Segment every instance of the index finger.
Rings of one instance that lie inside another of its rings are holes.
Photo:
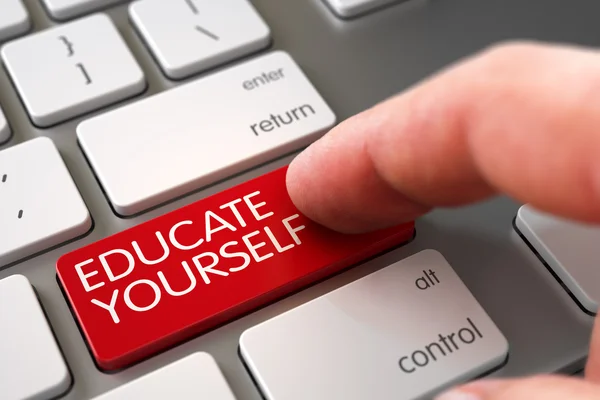
[[[446,70],[402,94],[381,103],[343,122],[295,158],[288,169],[287,182],[289,194],[300,211],[320,223],[342,232],[359,232],[383,227],[414,219],[436,206],[452,207],[480,200],[500,192],[548,212],[578,220],[600,222],[600,54],[581,48],[524,43],[496,46]]]

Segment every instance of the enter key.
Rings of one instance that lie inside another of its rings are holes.
[[[464,382],[488,373],[502,366],[507,359],[509,344],[504,336],[441,254],[433,250],[425,250],[245,331],[240,340],[241,355],[268,400],[333,399],[357,400],[362,399],[427,399],[451,385]],[[293,373],[282,374],[281,365],[293,365]]]

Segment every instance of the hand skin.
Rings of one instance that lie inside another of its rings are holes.
[[[600,53],[591,49],[533,42],[516,42],[495,45],[446,69],[402,93],[342,122],[294,159],[288,168],[287,187],[293,202],[305,215],[324,225],[341,232],[354,233],[381,228],[414,219],[436,207],[453,207],[475,202],[501,193],[555,215],[596,224],[600,222]],[[444,394],[439,400],[583,400],[600,399],[600,319],[596,319],[584,379],[549,375],[507,380],[482,380],[464,385]]]

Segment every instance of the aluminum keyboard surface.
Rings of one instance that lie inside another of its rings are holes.
[[[511,349],[508,363],[495,376],[511,376],[545,372],[573,373],[583,368],[593,319],[581,310],[516,234],[512,226],[519,204],[502,197],[476,205],[453,210],[438,210],[417,221],[417,236],[412,243],[203,335],[117,374],[104,374],[96,368],[56,282],[55,263],[60,255],[286,164],[293,156],[288,156],[189,195],[134,218],[120,219],[112,211],[77,143],[75,129],[79,121],[125,104],[120,103],[49,129],[34,129],[4,69],[0,69],[0,103],[11,125],[13,136],[0,150],[38,136],[49,136],[58,147],[94,219],[94,229],[83,238],[0,270],[0,278],[19,273],[27,276],[36,289],[74,376],[74,387],[64,399],[83,399],[98,395],[196,351],[206,351],[216,359],[238,400],[260,400],[260,395],[238,356],[238,338],[247,328],[423,249],[432,248],[442,253],[507,338]],[[272,30],[273,42],[271,49],[284,49],[292,55],[341,120],[409,86],[446,65],[498,41],[515,38],[537,39],[599,46],[600,38],[597,16],[600,12],[600,3],[590,0],[528,0],[463,0],[441,1],[415,0],[397,4],[350,21],[339,20],[320,0],[253,0],[254,5]],[[107,9],[147,76],[149,85],[143,97],[210,73],[204,73],[177,83],[166,79],[128,20],[126,4]],[[35,31],[54,24],[38,1],[30,0],[26,4],[32,16]]]

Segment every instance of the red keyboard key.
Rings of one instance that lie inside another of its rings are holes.
[[[99,368],[109,371],[121,369],[303,287],[383,251],[410,240],[414,234],[414,222],[367,234],[346,235],[331,231],[311,221],[297,211],[286,192],[285,167],[116,234],[65,255],[57,261],[57,275]]]

